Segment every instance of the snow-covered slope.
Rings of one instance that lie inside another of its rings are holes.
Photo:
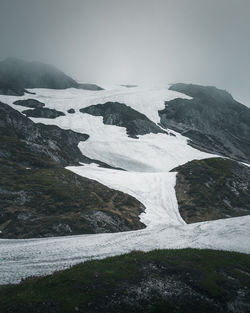
[[[111,86],[108,90],[94,91],[89,91],[72,88],[63,90],[41,89],[31,89],[30,91],[35,93],[35,95],[26,94],[22,97],[10,96],[0,96],[1,101],[6,103],[11,104],[18,99],[26,99],[33,98],[45,103],[47,107],[67,113],[67,110],[72,107],[77,110],[91,105],[104,103],[109,101],[114,102],[119,102],[127,104],[136,110],[146,115],[148,118],[157,123],[160,121],[158,110],[164,109],[164,101],[169,101],[178,97],[181,98],[190,99],[190,97],[174,91],[168,90],[168,84],[164,87],[158,88],[141,88],[143,87],[128,88],[120,86]],[[22,111],[23,108],[19,107]]]
[[[250,244],[248,239],[250,234],[250,216],[245,217],[207,222],[188,225],[183,221],[179,213],[175,192],[175,173],[169,172],[173,168],[192,160],[213,157],[215,156],[193,148],[187,144],[187,138],[173,131],[168,134],[149,134],[141,136],[137,139],[128,138],[125,128],[103,124],[102,118],[79,112],[79,109],[92,105],[112,101],[124,103],[144,114],[155,123],[159,122],[158,110],[164,109],[164,101],[178,97],[189,98],[183,95],[165,88],[127,88],[119,86],[108,90],[96,91],[87,91],[75,89],[58,90],[38,89],[32,90],[37,95],[26,95],[22,97],[0,96],[0,101],[7,103],[21,112],[25,108],[12,103],[18,99],[24,99],[33,98],[45,103],[45,107],[64,112],[66,115],[53,119],[31,118],[35,122],[56,125],[62,128],[89,134],[90,138],[84,142],[80,142],[79,147],[83,154],[90,158],[99,160],[118,168],[122,168],[127,171],[100,168],[94,164],[75,167],[68,167],[68,169],[82,176],[94,179],[114,189],[118,189],[135,197],[145,205],[146,211],[140,217],[142,222],[146,224],[147,228],[143,230],[123,233],[75,236],[63,238],[57,238],[22,240],[0,240],[0,273],[0,283],[15,282],[24,277],[49,273],[53,271],[90,258],[101,258],[106,256],[124,253],[136,249],[140,249],[146,251],[158,248],[176,248],[191,247],[221,249],[238,251],[250,253]],[[72,115],[66,111],[72,108],[76,111]]]
[[[91,164],[89,165],[78,167],[66,167],[70,170],[81,176],[87,177],[91,179],[94,179],[111,188],[119,190],[129,194],[138,199],[146,207],[146,211],[140,215],[141,221],[149,227],[151,227],[162,224],[167,225],[181,225],[185,224],[180,215],[174,189],[175,183],[175,173],[164,172],[160,173],[131,172],[101,168]]]
[[[90,134],[90,138],[85,142],[80,143],[79,147],[83,154],[91,158],[100,160],[113,166],[123,168],[130,171],[138,171],[155,172],[168,171],[177,166],[185,163],[190,160],[206,158],[212,156],[206,153],[197,150],[191,147],[187,143],[187,138],[175,132],[171,131],[171,135],[159,134],[151,134],[140,136],[140,140],[132,139],[127,136],[125,128],[103,124],[102,117],[97,117],[84,113],[80,113],[79,109],[95,104],[111,101],[118,101],[126,104],[144,114],[150,119],[155,122],[159,122],[158,110],[164,108],[164,101],[178,97],[186,97],[186,96],[173,91],[168,90],[167,87],[158,89],[151,89],[118,87],[114,90],[105,90],[96,92],[92,92],[75,89],[59,90],[37,89],[31,90],[37,93],[31,97],[45,103],[46,107],[64,112],[67,116],[62,116],[55,119],[36,118],[32,118],[33,122],[38,122],[57,125],[64,129],[70,129],[77,132]],[[22,97],[8,97],[0,96],[0,100],[9,104],[14,108],[23,111],[23,107],[13,104],[14,100],[31,98],[30,94]],[[76,112],[73,114],[66,113],[69,108],[74,108]]]
[[[235,251],[246,253],[250,252],[249,232],[250,220],[250,216],[236,218],[184,225],[174,226],[166,225],[162,225],[151,228],[147,228],[143,230],[109,234],[84,235],[52,238],[20,240],[0,240],[0,284],[5,284],[10,282],[15,283],[26,277],[48,274],[60,269],[66,268],[74,264],[94,258],[104,258],[108,256],[123,254],[135,250],[149,251],[156,249],[169,249],[190,247],[195,248],[204,248]]]

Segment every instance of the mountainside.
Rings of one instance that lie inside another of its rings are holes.
[[[1,209],[0,218],[0,238],[28,238],[83,234],[124,231],[143,228],[145,227],[140,221],[138,216],[145,210],[144,206],[136,199],[126,194],[111,189],[95,181],[81,177],[63,168],[52,166],[48,168],[30,168],[11,162],[5,161],[1,161],[0,169],[2,177],[0,185],[0,205]]]
[[[28,62],[13,58],[9,58],[5,60],[0,62],[0,94],[7,95],[13,95],[22,96],[27,91],[24,89],[35,88],[64,89],[69,88],[77,88],[89,90],[101,90],[100,86],[89,84],[79,84],[73,79],[54,67],[50,65],[45,64],[38,62]]]
[[[192,99],[185,99],[177,98],[173,100],[165,102],[165,108],[159,111],[162,125],[175,130],[190,138],[189,144],[194,147],[202,150],[226,156],[245,162],[250,163],[250,109],[234,100],[232,96],[227,92],[216,88],[189,84],[182,84],[180,83],[171,85],[170,90],[178,91],[192,97]]]
[[[0,156],[3,158],[17,162],[25,162],[28,166],[32,165],[33,160],[39,160],[45,158],[51,162],[55,162],[65,166],[71,164],[78,164],[79,161],[85,161],[86,159],[82,154],[77,146],[79,142],[87,140],[89,136],[86,134],[77,133],[70,130],[64,130],[56,126],[40,124],[36,124],[26,117],[6,104],[0,102],[0,133],[1,137]]]
[[[245,254],[208,250],[184,249],[186,250],[160,250],[146,253],[136,252],[103,260],[90,261],[46,277],[28,279],[17,285],[7,286],[1,286],[0,291],[0,313],[65,313],[78,312],[83,313],[120,312],[127,313],[149,312],[180,313],[245,313],[249,312],[250,282],[249,272],[250,262],[250,256]]]
[[[57,270],[93,258],[102,258],[136,250],[150,251],[156,248],[169,249],[190,247],[204,249],[209,248],[250,253],[249,234],[250,224],[249,205],[249,167],[228,159],[217,158],[219,154],[235,160],[248,162],[249,136],[248,109],[238,103],[227,92],[211,87],[183,85],[147,88],[143,87],[106,86],[105,91],[93,86],[96,91],[86,91],[79,86],[67,89],[36,88],[33,95],[0,95],[0,169],[2,176],[0,191],[0,237],[5,239],[0,241],[0,283],[19,282],[21,278],[52,273]],[[168,292],[168,287],[181,289],[182,295],[187,295],[177,275],[173,280],[157,281],[161,287],[160,302]],[[206,294],[195,290],[199,303],[215,303],[211,310],[219,307],[221,311],[230,304],[221,299],[220,306],[214,297],[206,302]],[[191,273],[191,284],[199,273]],[[236,297],[233,305],[238,306],[241,299]],[[240,290],[236,287],[230,291],[230,297],[234,297],[234,290]],[[195,269],[196,263],[192,258],[190,267]],[[141,287],[154,291],[147,283]],[[179,311],[189,307],[184,302]],[[24,309],[35,310],[32,306]],[[25,71],[31,68],[24,66]],[[179,302],[174,298],[175,305]],[[18,260],[18,266],[13,260]]]
[[[138,218],[145,208],[138,200],[126,194],[111,189],[92,180],[80,177],[61,167],[68,165],[77,165],[80,161],[89,163],[92,161],[81,153],[78,147],[78,142],[87,140],[89,136],[68,130],[64,130],[52,125],[36,124],[20,113],[4,103],[0,103],[0,167],[2,178],[0,185],[0,237],[5,238],[25,238],[47,236],[53,236],[103,232],[112,232],[143,228],[144,226]]]
[[[250,215],[250,167],[241,164],[232,160],[219,158],[209,158],[211,159],[195,160],[171,170],[178,172],[175,189],[180,213],[183,219],[188,223],[200,222],[210,220],[233,217],[237,216]]]

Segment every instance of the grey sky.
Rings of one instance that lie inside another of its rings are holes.
[[[31,60],[37,60],[53,64],[78,80],[86,82],[131,83],[152,84],[174,82],[189,82],[212,85],[229,90],[235,98],[250,107],[250,0],[66,0],[0,0],[0,59],[10,56]]]

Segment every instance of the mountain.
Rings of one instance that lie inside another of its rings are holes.
[[[234,100],[230,94],[214,87],[179,84],[166,88],[116,87],[96,92],[84,92],[79,86],[66,90],[42,89],[33,95],[17,96],[19,88],[29,88],[25,85],[19,86],[12,77],[8,83],[17,88],[16,95],[0,96],[0,223],[0,284],[17,283],[24,279],[19,285],[0,287],[0,312],[37,312],[52,313],[59,312],[210,312],[245,313],[249,311],[249,276],[250,184],[250,167],[241,162],[249,163],[249,110]],[[62,72],[54,77],[63,85],[67,80]],[[73,265],[93,258],[105,260],[91,261],[71,267]],[[29,276],[52,275],[39,278]],[[131,252],[138,249],[146,252]],[[123,256],[107,258],[119,254]]]
[[[250,109],[234,100],[232,96],[227,92],[213,87],[179,83],[171,85],[170,90],[181,92],[193,98],[187,99],[178,98],[165,102],[165,108],[159,111],[161,122],[163,126],[174,130],[191,139],[189,142],[190,145],[201,150],[225,156],[245,162],[250,163]]]
[[[6,104],[0,102],[0,167],[2,178],[0,185],[0,237],[5,238],[23,238],[80,234],[84,233],[113,232],[144,228],[138,217],[146,208],[136,199],[126,194],[109,188],[95,181],[81,177],[66,170],[62,166],[79,164],[79,161],[89,163],[93,161],[83,155],[78,148],[78,142],[88,140],[88,135],[74,132],[70,130],[64,130],[52,125],[36,124],[26,117]]]
[[[234,100],[227,92],[211,87],[178,84],[167,90],[144,91],[138,87],[97,92],[90,96],[78,91],[56,93],[51,89],[26,98],[9,97],[9,105],[0,102],[0,156],[2,161],[1,169],[5,177],[2,184],[1,202],[2,206],[0,229],[4,238],[22,238],[104,232],[113,232],[140,229],[155,223],[172,223],[180,225],[184,222],[191,223],[245,215],[249,214],[249,168],[234,161],[218,158],[198,150],[217,151],[221,134],[224,141],[224,146],[236,146],[239,151],[238,155],[246,155],[248,147],[243,146],[243,137],[248,130],[248,121],[244,119],[243,113],[247,116],[249,110]],[[216,120],[222,117],[224,111],[229,116],[235,112],[235,120],[242,117],[242,125],[233,128],[232,119],[228,117],[223,123],[228,126],[215,125]],[[189,136],[191,126],[199,131],[200,139],[209,138],[211,145],[204,141],[195,141],[191,135],[189,142],[182,135],[171,130],[180,130],[185,136]],[[165,102],[165,109],[157,111],[158,93],[160,98],[175,98]],[[141,101],[142,91],[147,93],[148,101],[146,105]],[[183,99],[177,91],[185,93],[193,99]],[[237,135],[238,137],[228,135],[230,126]],[[221,146],[219,151],[232,157],[228,151]],[[160,125],[154,115],[154,110],[159,114]],[[69,173],[66,166],[75,174]],[[154,122],[148,117],[152,114]],[[129,172],[124,173],[123,168]]]
[[[23,96],[27,89],[38,88],[60,89],[73,88],[77,88],[91,90],[101,90],[101,88],[95,85],[89,84],[78,84],[75,80],[70,77],[66,75],[61,71],[50,65],[45,64],[38,62],[28,62],[21,60],[13,58],[9,58],[5,60],[0,62],[0,94],[8,95],[12,95]]]

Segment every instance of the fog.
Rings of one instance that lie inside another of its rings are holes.
[[[9,57],[16,57],[28,60],[36,60],[52,64],[56,66],[79,81],[86,82],[136,84],[165,84],[173,82],[189,82],[216,86],[230,91],[236,99],[250,106],[250,42],[249,38],[250,30],[250,0],[244,0],[109,0],[0,0],[0,60]]]

